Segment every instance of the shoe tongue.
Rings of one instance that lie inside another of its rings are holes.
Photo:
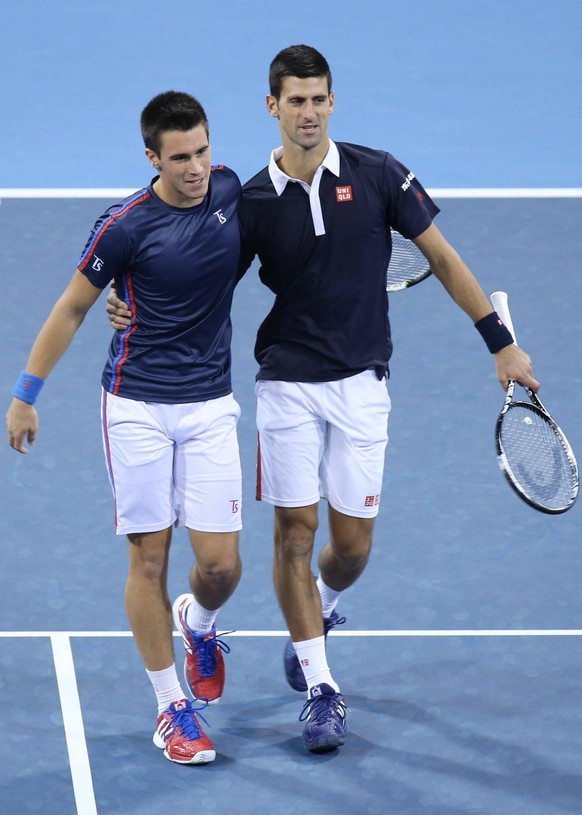
[[[335,692],[331,686],[326,683],[322,683],[311,688],[310,695],[312,698],[324,695],[330,695],[334,696]]]
[[[188,700],[184,699],[174,703],[174,706],[175,710],[181,710],[186,708],[188,704]]]

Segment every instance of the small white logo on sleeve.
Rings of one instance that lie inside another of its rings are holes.
[[[224,224],[227,220],[226,216],[223,213],[221,209],[220,209],[213,213],[213,214],[217,216],[218,219],[221,224]]]
[[[405,191],[410,187],[411,183],[411,182],[415,177],[415,176],[411,171],[407,176],[404,182],[401,186],[401,190]]]
[[[103,260],[98,257],[94,254],[94,260],[92,266],[92,268],[96,271],[100,272],[103,266]]]

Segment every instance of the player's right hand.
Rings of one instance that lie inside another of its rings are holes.
[[[30,447],[35,440],[38,429],[38,415],[36,409],[31,405],[15,397],[10,406],[6,416],[7,430],[9,445],[15,450],[24,454],[28,453],[28,449],[25,445],[25,440]]]

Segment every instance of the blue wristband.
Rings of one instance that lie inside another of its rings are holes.
[[[35,403],[38,396],[45,382],[43,379],[23,371],[20,375],[18,380],[12,392],[13,396],[31,405]]]
[[[496,311],[494,311],[478,321],[474,325],[481,335],[487,346],[490,353],[494,354],[514,342],[514,340],[509,330],[502,321]]]

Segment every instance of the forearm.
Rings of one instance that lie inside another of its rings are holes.
[[[451,249],[447,256],[431,266],[433,273],[440,281],[448,293],[461,309],[467,313],[474,323],[492,312],[493,308],[478,281],[455,250]]]
[[[433,223],[415,242],[428,260],[433,273],[442,284],[448,293],[461,309],[467,313],[474,323],[478,321],[493,311],[491,304],[477,280],[458,253],[446,240]]]
[[[25,368],[27,372],[42,379],[46,379],[54,367],[67,350],[76,332],[84,319],[86,312],[69,308],[61,297],[57,302],[40,331],[31,349]]]

